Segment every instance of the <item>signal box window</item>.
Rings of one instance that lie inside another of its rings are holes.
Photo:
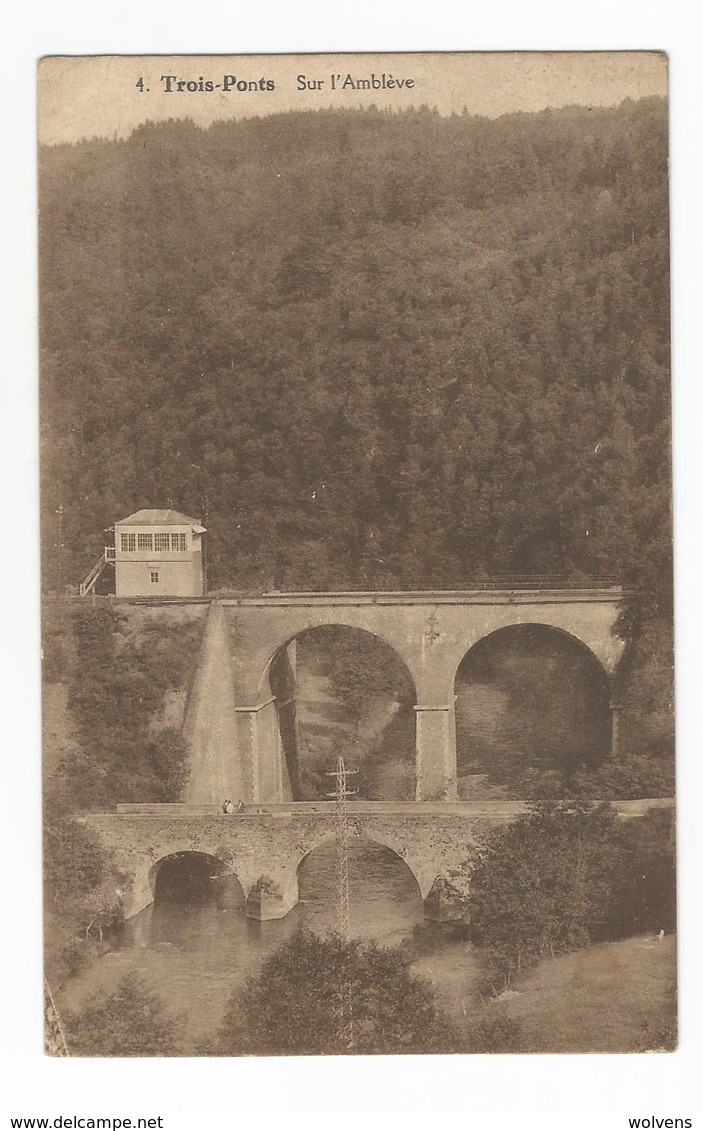
[[[135,534],[123,534],[121,536],[121,548],[122,552],[134,552],[136,549],[136,538]]]
[[[157,534],[154,535],[154,545],[155,551],[168,551],[170,547],[170,541],[169,534]]]
[[[159,580],[159,573],[156,571],[150,571],[150,579],[151,583],[158,584]]]
[[[153,550],[153,534],[140,534],[137,535],[137,545],[139,550]]]
[[[171,549],[174,551],[186,551],[186,537],[185,533],[175,533],[171,535]]]

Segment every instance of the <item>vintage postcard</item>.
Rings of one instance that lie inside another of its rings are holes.
[[[44,58],[39,65],[42,547],[46,1049],[72,1057],[660,1051],[676,1047],[676,983],[667,63],[662,53],[566,53]]]

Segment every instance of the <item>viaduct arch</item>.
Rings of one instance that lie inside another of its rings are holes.
[[[505,627],[530,624],[544,625],[568,634],[591,652],[611,678],[625,646],[614,631],[623,595],[619,587],[607,589],[495,590],[465,592],[393,593],[297,593],[221,599],[211,601],[198,675],[188,709],[185,729],[192,753],[190,781],[183,799],[187,802],[213,804],[227,796],[253,804],[291,801],[293,796],[281,735],[281,703],[272,691],[269,678],[272,661],[298,635],[314,627],[341,625],[373,634],[394,650],[407,668],[416,690],[416,800],[454,800],[457,788],[454,689],[456,673],[465,655],[482,639]]]
[[[530,623],[505,626],[482,637],[468,650],[457,670],[455,686],[459,773],[472,764],[493,779],[492,752],[496,747],[503,750],[502,758],[515,759],[512,766],[558,765],[563,771],[584,767],[595,768],[612,750],[612,690],[610,677],[595,653],[574,634],[550,625]],[[472,729],[472,713],[479,715]]]

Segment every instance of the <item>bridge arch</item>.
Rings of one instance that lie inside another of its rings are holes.
[[[623,647],[616,641],[603,640],[603,632],[594,633],[578,631],[578,626],[569,623],[569,618],[561,615],[561,610],[556,610],[551,614],[546,610],[539,610],[539,615],[535,615],[536,610],[530,610],[530,615],[526,617],[519,607],[513,609],[505,607],[495,611],[492,616],[486,617],[483,624],[457,635],[452,647],[445,654],[446,665],[437,677],[445,680],[449,695],[453,693],[457,672],[468,655],[485,641],[507,630],[535,629],[564,638],[574,648],[592,660],[607,679],[611,679]]]
[[[393,650],[406,667],[415,689],[415,800],[455,800],[457,787],[454,690],[456,672],[466,653],[484,637],[508,625],[541,624],[563,630],[589,648],[609,674],[615,670],[625,645],[614,632],[623,592],[615,587],[609,590],[487,590],[415,593],[269,593],[251,597],[221,598],[211,604],[201,677],[189,702],[187,728],[194,755],[186,795],[187,801],[220,803],[225,796],[252,804],[296,800],[283,755],[276,698],[271,692],[272,665],[276,656],[304,633],[324,626],[364,631]]]
[[[311,632],[329,629],[346,629],[372,638],[393,653],[405,670],[415,690],[417,685],[416,666],[412,648],[401,648],[398,641],[389,634],[349,616],[344,616],[343,612],[335,608],[330,610],[329,618],[321,619],[319,615],[283,635],[275,645],[269,645],[268,655],[258,682],[258,695],[263,695],[270,691],[270,678],[271,666],[279,655],[287,649],[299,638]],[[364,621],[371,619],[367,616]]]
[[[249,859],[246,853],[239,850],[233,852],[225,845],[213,839],[197,837],[168,836],[161,838],[158,849],[150,846],[130,860],[127,871],[130,875],[130,883],[123,895],[125,911],[128,918],[153,903],[159,874],[168,861],[202,858],[212,870],[209,875],[234,876],[246,896],[254,885],[261,871],[256,862]]]
[[[259,683],[258,697],[260,703],[273,705],[279,735],[271,755],[281,763],[278,775],[284,794],[295,800],[324,800],[331,785],[323,775],[347,747],[350,759],[361,771],[357,779],[361,800],[414,800],[417,780],[415,723],[416,685],[407,662],[386,636],[336,616],[328,621],[310,624],[289,635],[270,653]],[[325,699],[325,684],[319,699],[315,696],[315,682],[326,681],[334,670],[333,656],[340,648],[346,652],[341,685],[349,694]],[[307,654],[307,681],[312,684],[314,706],[312,712],[300,713],[299,662]]]
[[[475,640],[458,663],[454,679],[455,714],[457,741],[457,772],[462,792],[461,780],[471,768],[479,772],[474,784],[482,789],[484,777],[503,788],[524,770],[533,775],[547,773],[556,778],[596,766],[609,755],[612,733],[611,704],[611,677],[601,659],[583,639],[557,625],[536,621],[522,621],[495,629]]]
[[[207,895],[212,881],[226,877],[235,879],[241,894],[242,903],[244,903],[245,893],[241,882],[236,874],[222,857],[212,853],[189,847],[165,854],[149,867],[148,881],[154,902],[164,898],[180,902],[183,897],[196,902]]]
[[[362,822],[350,816],[348,846],[353,852],[356,847],[374,847],[388,851],[402,863],[412,877],[422,899],[427,896],[437,876],[437,864],[419,851],[415,851],[381,825],[370,825],[367,819]],[[301,869],[312,853],[322,848],[333,848],[335,841],[335,831],[327,831],[308,840],[303,851],[296,858],[293,867],[299,885]]]

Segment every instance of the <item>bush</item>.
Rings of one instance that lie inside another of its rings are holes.
[[[330,657],[329,678],[334,695],[358,717],[371,696],[384,695],[404,706],[412,706],[415,701],[415,694],[410,677],[405,666],[393,650],[383,642],[364,633],[342,626],[326,627],[324,636],[325,652]]]
[[[121,980],[115,992],[108,994],[98,993],[91,998],[82,1010],[64,1018],[67,1041],[70,1054],[76,1056],[172,1056],[181,1054],[180,1030],[182,1023],[181,1018],[166,1011],[160,998],[150,990],[146,982],[136,974],[129,974]]]
[[[607,760],[595,769],[583,768],[570,775],[557,770],[548,770],[532,767],[522,772],[512,783],[512,791],[516,797],[533,800],[552,800],[574,798],[597,801],[674,797],[675,788],[673,759],[666,756],[645,755],[626,755],[615,760]]]
[[[411,936],[403,940],[400,944],[400,950],[411,961],[433,954],[444,947],[449,943],[462,942],[467,938],[467,927],[461,922],[452,921],[448,922],[437,922],[430,920],[425,920],[414,925]]]
[[[463,1051],[471,1053],[516,1053],[524,1051],[524,1038],[522,1024],[518,1019],[510,1017],[506,1010],[497,1005],[490,1006],[492,1012],[483,1018],[479,1023],[469,1030]]]
[[[108,809],[118,802],[143,801],[163,802],[178,801],[186,781],[189,751],[178,727],[154,728],[167,693],[187,689],[193,674],[203,623],[174,624],[162,616],[141,626],[139,633],[128,633],[126,617],[115,609],[89,605],[72,611],[71,632],[74,657],[64,672],[69,684],[69,707],[80,749],[70,751],[60,767],[68,796],[78,809]]]
[[[608,919],[609,937],[616,938],[643,932],[664,930],[668,933],[676,930],[676,869],[674,812],[670,809],[652,809],[642,818],[625,821],[617,827],[617,848],[619,855],[619,864],[612,887]]]
[[[251,1055],[348,1053],[350,1049],[341,1036],[337,1012],[343,982],[347,983],[353,1016],[353,1051],[357,1053],[411,1053],[456,1051],[457,1036],[440,1011],[430,985],[408,973],[407,960],[400,952],[357,941],[342,942],[336,935],[323,938],[301,929],[267,958],[258,977],[252,979],[231,1000],[213,1051],[220,1055],[247,1054]]]
[[[571,791],[578,796],[599,800],[633,799],[673,797],[675,790],[673,761],[646,755],[627,757],[621,760],[604,762],[596,771],[576,774],[571,784]]]
[[[106,857],[97,836],[80,822],[65,816],[58,816],[52,819],[52,813],[47,813],[44,826],[44,875],[47,897],[53,905],[75,900],[77,891],[87,895],[102,882],[106,872]]]
[[[494,983],[502,988],[545,956],[550,958],[599,940],[618,938],[647,930],[672,929],[675,921],[673,819],[671,812],[663,809],[623,823],[610,806],[575,803],[538,803],[530,813],[493,835],[480,859],[470,872],[469,911],[473,941],[486,952]]]
[[[77,820],[58,814],[48,814],[44,825],[44,845],[45,953],[47,973],[53,983],[58,984],[81,969],[92,955],[88,937],[97,938],[116,929],[123,922],[120,892],[125,880],[115,869],[96,835]]]

